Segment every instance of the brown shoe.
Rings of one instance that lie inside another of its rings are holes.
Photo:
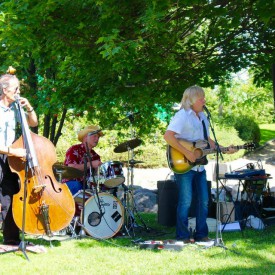
[[[191,243],[190,239],[184,239],[183,242],[184,244],[188,244]]]

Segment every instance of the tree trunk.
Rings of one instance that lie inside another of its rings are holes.
[[[45,114],[44,117],[44,123],[43,136],[47,138],[49,138],[50,130],[50,119],[51,121],[50,116],[49,114]]]
[[[55,146],[56,146],[60,136],[62,135],[62,130],[65,120],[67,112],[67,108],[64,108],[62,114],[61,120],[60,120],[58,129],[53,142]]]

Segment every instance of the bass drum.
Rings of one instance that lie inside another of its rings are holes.
[[[115,197],[109,194],[105,193],[99,193],[98,196],[94,195],[86,201],[84,209],[84,222],[81,221],[84,226],[86,233],[95,238],[100,239],[107,239],[112,237],[118,233],[122,226],[124,222],[124,209],[120,201]],[[82,212],[81,214],[81,220],[82,218]]]

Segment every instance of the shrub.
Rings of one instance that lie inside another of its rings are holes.
[[[240,138],[245,141],[252,141],[254,142],[256,146],[258,146],[260,141],[261,136],[260,133],[260,129],[258,125],[254,120],[253,118],[245,116],[239,116],[241,117],[237,117],[235,121],[234,127],[237,131]]]

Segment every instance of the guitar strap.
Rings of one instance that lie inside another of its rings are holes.
[[[208,141],[208,137],[206,128],[204,120],[202,120],[203,130],[204,138],[207,142]],[[206,148],[206,149],[210,148],[210,147],[209,143]]]

